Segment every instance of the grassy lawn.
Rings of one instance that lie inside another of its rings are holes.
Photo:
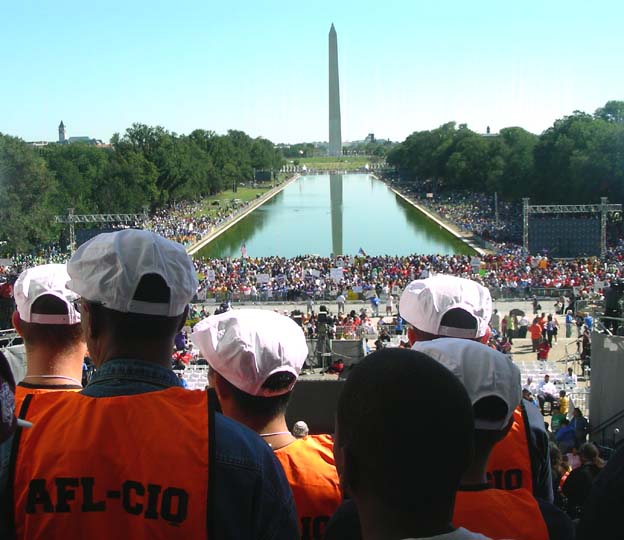
[[[271,184],[267,182],[266,184],[261,187],[254,188],[250,187],[238,187],[237,192],[234,192],[230,189],[204,199],[204,203],[201,209],[194,213],[197,216],[216,214],[220,208],[225,208],[229,202],[236,198],[246,202],[254,199],[259,195],[263,194],[271,189]],[[219,201],[221,205],[212,205],[212,201]]]
[[[301,165],[305,165],[309,168],[315,169],[332,170],[355,170],[363,167],[368,163],[370,163],[375,159],[367,156],[346,156],[344,157],[319,157],[301,158],[299,161]]]

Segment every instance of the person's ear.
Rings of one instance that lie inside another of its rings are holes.
[[[410,346],[414,345],[414,344],[417,340],[417,334],[415,330],[412,326],[408,326],[407,333],[408,341]]]
[[[221,407],[225,415],[229,416],[228,412],[231,412],[230,404],[232,403],[232,391],[230,385],[221,375],[214,371],[210,379]]]
[[[22,324],[21,326],[22,321],[20,316],[18,312],[14,311],[12,315],[12,324],[17,333],[22,337],[23,337],[22,328]]]
[[[81,323],[85,340],[88,338],[94,338],[98,336],[98,324],[100,320],[100,314],[97,309],[94,309],[94,306],[83,300],[81,300],[80,305]]]
[[[179,325],[178,326],[177,331],[179,331],[185,326],[188,316],[189,310],[189,306],[187,305],[183,313],[180,317]]]
[[[334,440],[333,451],[336,469],[339,477],[340,486],[343,492],[346,492],[346,485],[344,481],[344,448],[339,446],[334,435]]]
[[[357,461],[351,452],[348,447],[340,447],[342,467],[341,465],[342,473],[340,476],[340,482],[341,488],[345,494],[352,495],[352,488],[357,488],[358,480],[358,472]]]

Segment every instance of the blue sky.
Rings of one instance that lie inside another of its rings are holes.
[[[521,2],[438,0],[333,1],[291,2],[264,0],[229,1],[85,0],[0,0],[0,131],[30,140],[56,140],[59,120],[64,120],[69,136],[86,135],[107,140],[136,122],[162,126],[181,134],[200,127],[221,133],[234,128],[278,142],[327,140],[327,34],[333,21],[338,34],[343,140],[358,140],[373,131],[378,137],[402,140],[414,130],[431,129],[453,120],[480,131],[518,125],[539,134],[555,120],[578,109],[591,112],[611,99],[624,99],[624,72],[622,68],[624,1],[526,0]]]

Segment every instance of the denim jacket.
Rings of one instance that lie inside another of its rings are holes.
[[[248,539],[259,540],[294,540],[300,537],[295,507],[290,489],[281,467],[270,449],[258,435],[244,426],[217,413],[215,417],[215,460],[211,476],[215,482],[214,535],[217,539],[238,540]],[[139,394],[181,385],[178,378],[171,370],[148,362],[131,359],[113,359],[103,364],[94,375],[82,394],[96,398]],[[0,445],[0,538],[11,538],[13,531],[6,529],[7,501],[7,477],[12,439]]]

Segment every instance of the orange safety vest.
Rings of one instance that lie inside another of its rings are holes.
[[[24,387],[17,384],[15,392],[15,409],[16,413],[19,412],[22,403],[27,395],[32,394],[40,394],[44,393],[61,391],[78,392],[82,390],[82,388],[59,388],[54,386],[34,388]]]
[[[343,499],[333,453],[333,438],[329,435],[309,435],[275,451],[275,455],[282,465],[293,494],[302,533],[301,539],[320,539],[324,538],[326,524],[341,503]]]
[[[19,415],[33,423],[33,428],[21,430],[15,438],[10,472],[13,488],[14,525],[17,539],[60,539],[89,537],[95,539],[125,538],[140,539],[170,539],[209,538],[210,516],[209,464],[212,460],[211,431],[214,425],[208,406],[207,392],[173,388],[135,395],[95,398],[72,392],[51,392],[26,396]]]
[[[527,430],[529,426],[521,405],[515,409],[513,416],[514,420],[511,430],[502,441],[495,445],[487,465],[487,471],[488,479],[493,488],[499,489],[512,490],[523,488],[533,494],[533,473],[529,450]]]
[[[477,491],[463,491],[461,489],[457,492],[453,518],[453,524],[484,535],[493,540],[513,538],[515,540],[549,540],[548,530],[537,502],[530,491],[523,489],[508,491],[496,489],[488,489]]]

